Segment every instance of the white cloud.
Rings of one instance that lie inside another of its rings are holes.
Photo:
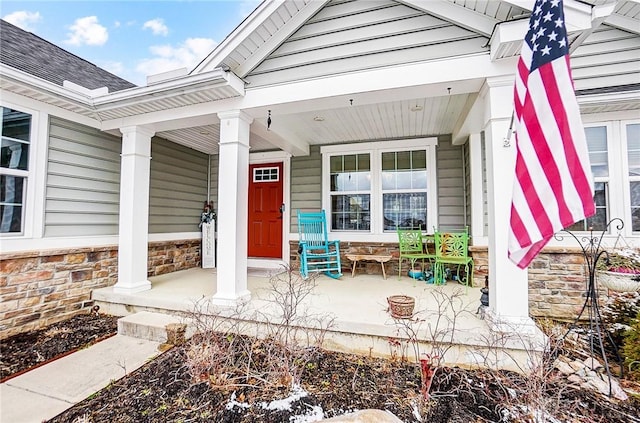
[[[26,31],[33,32],[35,28],[32,25],[36,24],[42,20],[42,18],[39,12],[17,11],[4,16],[3,19],[8,22]]]
[[[150,29],[154,35],[161,35],[166,36],[169,32],[168,27],[164,23],[163,19],[157,18],[152,20],[146,21],[143,25],[143,29]]]
[[[154,57],[140,61],[136,67],[136,71],[146,76],[173,70],[185,67],[190,70],[209,54],[216,46],[217,42],[211,39],[203,38],[188,38],[180,46],[163,45],[153,46],[149,48]]]
[[[78,46],[85,45],[104,45],[108,39],[108,34],[107,30],[104,26],[100,25],[96,16],[89,16],[77,19],[76,19],[75,23],[68,28],[72,31],[67,34],[68,38],[65,42],[69,44]]]

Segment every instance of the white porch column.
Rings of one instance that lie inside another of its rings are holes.
[[[512,188],[515,175],[515,137],[511,137],[510,146],[505,146],[505,139],[509,129],[513,106],[513,78],[494,78],[486,81],[481,94],[485,96],[485,115],[484,124],[487,168],[488,236],[489,271],[489,316],[493,329],[506,332],[531,333],[535,332],[535,324],[529,316],[528,297],[528,271],[520,269],[510,261],[507,254]]]
[[[114,286],[114,292],[129,294],[150,289],[152,284],[147,280],[148,257],[148,229],[151,139],[155,133],[147,128],[139,127],[126,127],[119,129],[123,135],[122,143],[120,191],[119,236],[118,263],[118,281]]]
[[[220,121],[219,171],[218,194],[218,211],[217,286],[216,292],[213,297],[213,301],[220,304],[233,304],[241,300],[250,299],[250,293],[247,288],[248,191],[249,155],[249,145],[250,125],[253,119],[240,110],[217,113]]]

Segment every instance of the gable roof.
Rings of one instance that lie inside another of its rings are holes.
[[[66,80],[91,90],[104,87],[108,87],[109,93],[135,87],[136,85],[117,76],[29,32],[23,30],[3,20],[0,20],[0,63],[7,65],[60,86]]]

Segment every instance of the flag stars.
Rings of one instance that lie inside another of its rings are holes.
[[[560,40],[559,43],[560,48],[564,48],[566,45],[566,41],[564,38]]]
[[[559,1],[560,0],[551,0],[551,7],[558,7]]]
[[[555,22],[555,26],[558,27],[562,27],[564,23],[562,19],[560,18],[558,18]]]
[[[546,28],[542,27],[538,30],[538,31],[536,35],[537,37],[541,37],[545,35],[544,34],[546,30]]]
[[[550,41],[557,41],[557,37],[558,35],[554,30],[552,33],[548,35],[549,42]]]
[[[553,17],[553,15],[549,10],[546,15],[543,16],[544,21],[546,22],[550,22]]]
[[[544,55],[549,55],[551,50],[552,49],[548,46],[546,46],[541,50],[541,54]]]

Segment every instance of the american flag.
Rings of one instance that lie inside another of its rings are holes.
[[[593,181],[584,131],[574,91],[569,62],[568,43],[561,0],[536,0],[529,22],[529,28],[522,46],[521,55],[517,68],[514,93],[516,124],[516,147],[515,181],[513,189],[508,250],[509,257],[519,268],[526,268],[556,232],[594,214]]]

